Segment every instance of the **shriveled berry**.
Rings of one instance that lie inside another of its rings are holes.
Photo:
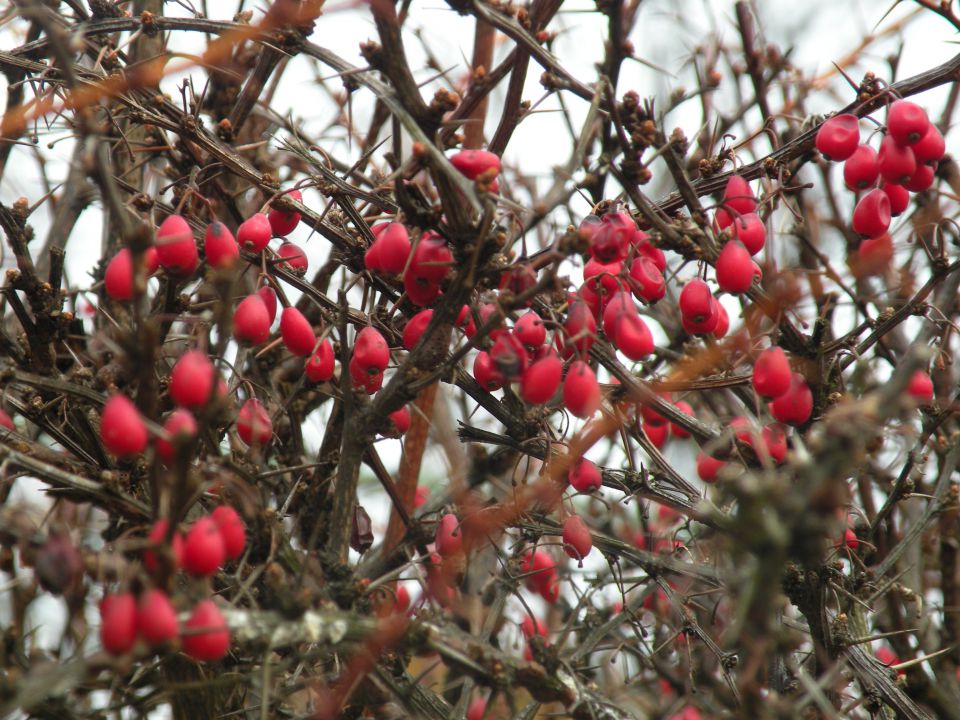
[[[773,398],[778,397],[789,390],[792,382],[792,373],[789,362],[782,348],[778,346],[772,346],[760,353],[754,365],[752,377],[753,386],[760,396]]]
[[[198,431],[197,421],[188,409],[180,408],[171,413],[166,420],[163,427],[165,432],[170,436],[170,441],[163,437],[158,437],[155,443],[156,453],[165,464],[171,465],[176,457],[176,446],[196,436]]]
[[[284,309],[281,315],[280,326],[281,337],[286,348],[295,356],[306,356],[312,353],[316,344],[316,337],[312,326],[303,314],[296,307],[290,306]]]
[[[858,147],[860,138],[859,119],[853,114],[846,113],[831,117],[822,124],[817,133],[815,141],[816,147],[828,160],[843,161],[849,158]]]
[[[844,164],[843,175],[847,187],[855,191],[870,188],[876,183],[880,172],[877,152],[870,145],[860,145]]]
[[[304,369],[304,373],[310,381],[316,383],[325,382],[331,379],[334,373],[335,365],[335,357],[332,345],[328,338],[324,338],[306,363]]]
[[[268,444],[272,437],[272,421],[266,408],[257,398],[249,398],[244,402],[239,411],[236,424],[238,434],[246,445],[258,444],[262,446]]]
[[[852,226],[855,232],[865,237],[876,237],[885,233],[889,227],[891,219],[891,210],[889,197],[882,189],[875,189],[864,195],[856,205],[853,215]]]
[[[562,536],[564,545],[563,549],[571,558],[580,561],[589,555],[592,549],[592,538],[588,527],[580,515],[571,515],[564,521]]]
[[[601,398],[600,388],[594,372],[586,362],[576,361],[569,366],[563,387],[563,396],[564,406],[575,416],[585,419],[591,417],[600,406]]]
[[[108,451],[120,457],[124,457],[141,453],[146,448],[148,440],[148,434],[146,426],[138,410],[132,401],[122,395],[114,395],[106,401],[102,412],[100,430],[101,440]]]
[[[893,102],[889,107],[887,115],[887,130],[889,135],[902,145],[911,145],[921,140],[930,126],[930,122],[926,112],[922,107],[910,101],[901,99]]]
[[[568,472],[568,481],[573,488],[578,492],[583,493],[590,493],[599,489],[602,485],[602,478],[601,473],[597,465],[591,461],[585,458],[581,458],[572,464]]]
[[[226,558],[231,560],[239,558],[243,553],[246,542],[246,533],[244,521],[233,507],[222,505],[214,509],[210,516],[216,525],[222,537]]]
[[[259,253],[267,246],[272,236],[271,224],[266,215],[257,212],[238,226],[237,241],[241,249],[250,252]]]
[[[186,220],[180,215],[169,215],[157,230],[155,245],[157,249],[157,256],[160,266],[169,274],[178,277],[182,277],[192,274],[199,265],[199,253],[190,227]]]
[[[152,647],[161,646],[175,639],[179,633],[179,624],[175,610],[168,596],[162,591],[158,589],[149,589],[141,597],[136,616],[137,631]]]
[[[131,651],[135,643],[137,627],[136,616],[136,602],[133,595],[128,592],[106,595],[100,603],[101,627],[101,642],[105,650],[112,655],[122,655]]]
[[[239,247],[232,233],[226,225],[219,221],[215,221],[208,224],[205,230],[204,241],[204,251],[207,262],[211,267],[220,268],[229,268],[234,266],[239,256]]]
[[[233,317],[233,335],[240,342],[255,345],[261,344],[269,338],[271,321],[267,307],[262,298],[259,294],[255,293],[246,297],[238,304]]]
[[[183,651],[194,660],[203,661],[216,661],[225,656],[229,648],[230,640],[230,632],[220,610],[212,600],[208,599],[198,603],[185,625],[182,640]]]

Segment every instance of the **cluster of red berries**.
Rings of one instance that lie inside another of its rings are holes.
[[[214,661],[223,657],[229,648],[230,634],[225,621],[216,604],[210,599],[199,601],[181,630],[174,604],[162,589],[151,588],[142,592],[138,601],[131,592],[120,592],[106,595],[100,605],[102,646],[109,654],[122,655],[133,650],[138,636],[153,648],[165,647],[180,637],[184,652],[196,660]],[[149,573],[156,573],[159,566],[156,549],[165,546],[169,535],[169,558],[174,570],[181,567],[195,577],[211,576],[228,560],[239,558],[246,543],[246,533],[243,521],[235,510],[228,506],[219,506],[210,515],[199,518],[184,536],[174,530],[171,534],[167,520],[158,520],[149,533],[148,540],[154,547],[145,551],[143,561]]]
[[[852,228],[862,239],[851,267],[859,275],[875,274],[887,267],[893,256],[893,246],[888,231],[892,219],[907,210],[911,193],[923,192],[932,186],[937,165],[945,153],[944,138],[922,107],[908,100],[896,100],[889,105],[885,130],[878,151],[866,143],[861,144],[859,120],[855,115],[846,113],[833,116],[823,123],[817,133],[815,141],[816,147],[827,160],[843,161],[843,175],[846,186],[856,193],[864,193],[859,199],[853,213]]]

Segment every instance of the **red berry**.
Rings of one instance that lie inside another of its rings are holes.
[[[197,423],[192,413],[188,410],[181,408],[171,413],[166,420],[163,427],[165,432],[172,438],[168,440],[163,437],[158,437],[155,443],[156,453],[165,464],[171,465],[175,459],[177,443],[196,436],[198,431]]]
[[[272,325],[276,317],[278,305],[277,295],[274,289],[268,285],[264,285],[257,290],[257,294],[263,301],[268,313],[270,326]]]
[[[175,610],[169,598],[163,591],[156,589],[149,589],[141,597],[136,616],[137,631],[152,647],[161,646],[175,639],[179,633],[179,624]]]
[[[631,265],[629,274],[630,280],[630,286],[636,298],[652,304],[663,298],[666,293],[665,279],[661,271],[653,260],[646,256],[640,256],[635,259]]]
[[[422,235],[416,246],[413,250],[409,265],[409,272],[418,279],[424,279],[436,283],[445,277],[453,263],[453,257],[443,238],[433,231],[428,231]]]
[[[488,392],[492,392],[502,387],[504,380],[503,376],[495,366],[488,352],[484,351],[480,351],[475,358],[473,369],[473,374],[478,383]]]
[[[758,271],[756,264],[752,261],[750,254],[742,244],[734,239],[725,244],[716,261],[716,276],[718,284],[721,290],[735,294],[747,292],[750,288]]]
[[[731,237],[741,242],[751,255],[755,255],[761,251],[765,244],[766,228],[760,216],[755,213],[748,213],[736,218],[731,225],[732,231]]]
[[[136,615],[136,602],[133,595],[128,592],[106,595],[100,604],[101,626],[101,641],[105,650],[112,655],[122,655],[128,653],[135,645],[137,628]]]
[[[881,176],[886,182],[897,183],[903,182],[913,175],[917,167],[917,162],[912,151],[909,147],[900,144],[891,136],[889,135],[882,140],[878,156],[878,164]]]
[[[857,204],[854,210],[852,224],[854,231],[861,235],[869,237],[876,237],[885,233],[890,225],[891,217],[890,199],[882,189],[875,189],[863,196]]]
[[[842,544],[846,546],[849,550],[854,550],[858,549],[860,542],[854,530],[847,528],[844,533]]]
[[[416,275],[410,268],[403,275],[404,289],[407,296],[413,304],[422,307],[430,304],[440,296],[441,290],[439,283]]]
[[[185,571],[192,575],[201,577],[213,575],[223,563],[226,557],[226,552],[224,540],[214,520],[208,516],[203,516],[196,521],[185,536],[183,550],[183,567]]]
[[[159,519],[154,524],[147,538],[152,544],[159,545],[165,542],[167,531],[169,525],[167,520],[163,519]],[[174,531],[171,540],[171,553],[174,565],[173,566],[174,571],[182,565],[183,543],[183,539],[179,532]],[[148,571],[152,573],[155,572],[158,566],[158,561],[154,550],[147,549],[144,553],[144,564]]]
[[[808,420],[812,412],[813,402],[812,393],[803,376],[798,373],[792,373],[791,385],[787,392],[774,399],[769,405],[771,413],[779,422],[795,425],[801,425]]]
[[[739,175],[731,175],[726,185],[724,192],[723,205],[741,214],[753,213],[756,209],[757,203],[747,180]]]
[[[894,252],[891,237],[886,233],[876,237],[863,240],[858,249],[855,256],[851,258],[850,264],[855,276],[860,277],[881,274],[886,271],[892,260]]]
[[[602,485],[602,476],[599,467],[591,461],[585,458],[581,458],[573,463],[568,471],[568,482],[578,493],[591,493],[599,489]]]
[[[405,349],[411,352],[419,341],[433,317],[433,309],[425,309],[414,315],[407,323],[404,328],[402,335],[402,342]]]
[[[927,164],[918,165],[916,172],[907,180],[903,183],[905,188],[911,192],[917,193],[922,192],[928,189],[933,185],[935,178],[935,166]]]
[[[522,633],[525,638],[529,639],[535,636],[548,637],[549,633],[549,629],[545,622],[539,618],[528,615],[526,615],[522,621],[520,627]]]
[[[295,356],[306,356],[312,353],[316,344],[316,338],[312,326],[303,314],[296,307],[290,306],[284,309],[281,315],[280,326],[281,337],[286,348]]]
[[[469,179],[474,180],[483,173],[491,170],[494,176],[500,173],[501,165],[499,156],[487,150],[476,149],[460,150],[450,157],[450,161],[456,169]]]
[[[670,434],[679,439],[685,439],[690,437],[690,433],[685,429],[672,421],[669,422]],[[685,401],[680,401],[675,404],[677,409],[689,416],[695,417],[692,406]]]
[[[236,423],[238,435],[248,445],[265,445],[269,443],[272,437],[272,420],[264,405],[255,398],[250,398],[241,406]]]
[[[654,425],[661,425],[667,423],[667,419],[656,410],[654,404],[647,402],[637,404],[637,408],[644,422]],[[666,402],[671,402],[671,397],[669,393],[661,392],[657,394]]]
[[[233,335],[239,342],[254,345],[262,344],[269,337],[271,321],[267,307],[259,293],[255,293],[248,296],[239,303],[234,313],[233,320]]]
[[[548,553],[540,549],[525,553],[521,567],[521,571],[526,577],[526,585],[531,591],[539,592],[548,587],[554,582],[556,574],[556,563]]]
[[[608,263],[604,263],[592,257],[585,265],[583,272],[585,285],[599,295],[602,302],[610,296],[624,289],[625,283],[621,278],[624,269],[623,262],[619,260],[614,260]]]
[[[267,217],[271,230],[273,236],[280,237],[285,237],[295,229],[299,224],[301,220],[301,213],[295,210],[291,211],[276,209],[271,209]],[[298,202],[302,202],[302,193],[298,190],[292,190],[288,193],[288,197]]]
[[[780,396],[790,389],[792,378],[792,373],[789,362],[782,348],[775,345],[764,350],[758,357],[754,365],[752,379],[754,388],[761,396],[773,398]]]
[[[659,449],[663,447],[668,438],[669,432],[669,424],[652,424],[643,422],[639,427],[652,444]]]
[[[390,358],[389,348],[382,334],[375,328],[368,326],[360,330],[356,337],[353,352],[353,357],[359,366],[368,371],[372,369],[381,373],[387,366]]]
[[[945,141],[937,126],[930,122],[926,134],[916,143],[911,146],[914,155],[917,163],[928,164],[935,164],[945,155]]]
[[[649,236],[643,231],[638,229],[635,233],[631,241],[631,245],[635,252],[635,257],[646,257],[653,261],[661,273],[666,270],[666,259],[662,250],[652,245],[649,240]]]
[[[200,407],[205,405],[213,392],[216,376],[215,368],[206,353],[195,349],[185,352],[174,366],[170,378],[170,394],[175,403],[180,406],[190,408]]]
[[[588,527],[582,518],[578,515],[571,515],[564,521],[562,536],[564,545],[562,549],[572,558],[579,561],[588,556],[592,549],[592,538]]]
[[[199,255],[196,243],[189,225],[181,215],[169,215],[157,230],[155,245],[157,249],[157,256],[160,266],[171,275],[180,277],[192,274],[196,269],[199,263]]]
[[[880,188],[887,196],[890,201],[890,212],[892,216],[898,216],[906,210],[909,204],[910,194],[908,190],[901,185],[888,183],[882,183]]]
[[[102,441],[108,451],[120,457],[133,455],[143,452],[147,445],[148,439],[147,428],[138,410],[132,401],[122,395],[114,395],[106,401],[102,412],[100,432]]]
[[[308,269],[308,260],[304,250],[298,245],[287,240],[278,247],[277,252],[280,267],[301,276],[305,274]]]
[[[395,435],[400,436],[406,433],[410,426],[411,418],[409,407],[405,405],[400,409],[389,414],[388,416],[395,429]]]
[[[430,488],[423,485],[418,485],[415,492],[414,503],[414,508],[419,508],[424,506],[430,494]]]
[[[216,508],[210,516],[221,534],[227,559],[237,559],[242,555],[246,542],[246,536],[245,525],[242,519],[235,509],[226,505],[221,505]]]
[[[825,121],[818,130],[815,141],[816,147],[828,160],[843,161],[849,158],[857,148],[860,141],[859,120],[854,114],[840,114],[832,117]]]
[[[116,301],[127,301],[133,299],[134,289],[134,283],[132,254],[129,248],[122,248],[111,260],[104,273],[104,288],[109,296]],[[151,245],[145,252],[144,259],[148,275],[157,269],[157,249]]]
[[[916,400],[926,405],[932,404],[934,397],[934,388],[931,376],[926,372],[922,370],[916,370],[911,376],[908,382],[907,389],[908,394]]]
[[[716,307],[717,315],[717,321],[712,333],[718,339],[725,336],[729,328],[729,317],[721,302],[715,299],[714,303]]]
[[[436,544],[436,550],[442,557],[448,557],[459,554],[462,550],[462,546],[463,538],[460,526],[460,522],[456,515],[447,513],[443,516],[437,526],[435,542]]]
[[[591,256],[601,263],[609,263],[624,259],[627,255],[630,243],[633,239],[637,231],[636,223],[627,212],[620,211],[606,214],[601,220],[600,224],[591,235],[589,249]]]
[[[619,314],[613,322],[612,335],[613,342],[617,349],[630,359],[636,361],[642,360],[652,354],[655,348],[652,334],[644,321],[635,310],[632,310]]]
[[[204,251],[207,262],[211,267],[220,268],[228,268],[233,267],[239,257],[239,247],[232,233],[226,225],[218,221],[214,221],[206,226],[204,238]]]
[[[707,284],[699,278],[694,278],[684,285],[679,298],[679,307],[682,315],[694,323],[701,323],[716,314],[713,296]]]
[[[514,335],[526,346],[535,348],[543,345],[546,339],[546,328],[541,317],[535,311],[529,311],[519,318],[515,324],[513,330]]]
[[[313,383],[325,382],[331,379],[333,375],[335,367],[335,357],[333,348],[329,339],[325,338],[319,345],[305,365],[304,372],[308,379]]]
[[[236,239],[240,247],[248,252],[259,253],[267,246],[272,236],[271,224],[266,215],[258,212],[239,225]]]
[[[467,711],[466,720],[483,720],[486,710],[487,702],[481,697],[477,697],[470,704]]]
[[[727,464],[725,461],[715,459],[699,451],[696,462],[698,476],[705,482],[712,483],[716,481],[718,472]]]
[[[229,648],[230,640],[230,632],[220,611],[212,600],[207,599],[198,603],[185,625],[182,643],[184,652],[196,661],[216,661],[225,656]]]
[[[376,235],[375,241],[367,251],[367,255],[373,255],[376,267],[371,266],[370,262],[366,262],[367,269],[396,274],[403,272],[411,253],[411,245],[407,228],[400,222],[390,222],[375,226],[371,229]]]
[[[410,606],[410,593],[404,585],[398,585],[396,592],[396,597],[394,607],[394,612],[401,613],[405,612]]]
[[[354,356],[348,364],[348,370],[350,374],[353,386],[356,388],[363,388],[368,395],[372,395],[381,388],[384,377],[383,371],[360,364]]]
[[[848,188],[855,191],[870,188],[875,184],[879,176],[879,163],[876,151],[868,145],[860,145],[845,163],[843,172],[845,182]]]
[[[600,389],[594,372],[586,362],[576,361],[569,366],[563,389],[563,396],[564,406],[575,416],[585,419],[591,417],[600,406],[601,398]]]
[[[11,417],[4,411],[0,408],[0,426],[10,431],[15,431],[16,429],[13,421]]]
[[[898,100],[890,104],[887,115],[887,132],[901,145],[911,145],[921,140],[928,130],[930,123],[926,112],[921,106],[906,100]]]
[[[596,337],[596,320],[585,302],[579,300],[572,303],[568,311],[567,317],[564,323],[564,328],[567,339],[566,344],[567,352],[572,354],[574,348],[582,355],[586,354],[595,341]]]
[[[545,403],[553,397],[561,383],[563,368],[561,360],[552,351],[548,351],[544,357],[531,364],[523,373],[521,380],[521,397],[528,403],[536,405]]]
[[[495,367],[505,380],[512,381],[519,379],[527,367],[529,358],[525,349],[518,339],[510,333],[504,333],[497,338],[489,352],[490,357]]]

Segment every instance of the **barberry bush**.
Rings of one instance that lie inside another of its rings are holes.
[[[953,2],[835,3],[599,3],[450,1],[446,10],[412,2],[326,5],[320,0],[279,0],[254,7],[154,0],[17,0],[5,11],[0,60],[8,91],[0,131],[0,214],[6,271],[0,296],[0,717],[529,718],[960,718],[960,501],[956,371],[960,173],[949,151],[960,69],[949,42],[960,21]]]

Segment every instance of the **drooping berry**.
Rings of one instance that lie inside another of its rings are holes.
[[[402,337],[402,342],[405,349],[411,352],[419,341],[426,329],[432,319],[434,311],[431,309],[426,309],[417,313],[408,321],[403,330]]]
[[[107,400],[102,411],[100,431],[102,442],[108,451],[119,457],[124,457],[141,453],[146,448],[148,440],[148,434],[146,426],[138,410],[132,401],[120,394],[113,396]]]
[[[725,244],[716,261],[716,276],[718,284],[721,290],[735,294],[747,292],[750,288],[759,270],[745,247],[735,239]]]
[[[101,641],[105,650],[112,655],[122,655],[128,653],[135,645],[137,628],[136,615],[136,602],[133,595],[128,592],[106,595],[100,603],[101,627]]]
[[[296,307],[290,306],[281,311],[280,330],[284,345],[294,356],[306,356],[312,353],[316,344],[316,337],[312,326],[303,314]]]
[[[630,267],[630,286],[636,298],[651,304],[655,303],[664,297],[666,293],[666,286],[665,279],[661,271],[653,260],[646,256],[640,256],[635,259]]]
[[[569,366],[563,387],[563,396],[564,406],[575,416],[585,419],[591,417],[600,406],[601,398],[600,388],[594,372],[586,362],[576,361]]]
[[[870,145],[860,145],[844,164],[843,175],[847,187],[855,191],[870,188],[876,183],[880,172],[877,152]]]
[[[310,381],[316,383],[329,381],[333,376],[335,367],[335,357],[332,344],[328,338],[324,338],[306,363],[304,369],[304,373]]]
[[[239,225],[237,233],[237,241],[241,249],[254,253],[259,253],[267,246],[272,236],[272,228],[267,216],[258,212]]]
[[[715,310],[713,304],[714,299],[708,285],[702,280],[695,277],[684,285],[679,298],[679,307],[682,315],[693,323],[701,323],[708,319],[711,315],[715,315]]]
[[[564,545],[562,549],[572,558],[579,561],[588,556],[592,549],[592,538],[588,526],[579,515],[571,515],[564,521],[562,537]]]
[[[926,372],[922,370],[916,370],[911,376],[908,382],[907,389],[908,394],[913,398],[923,404],[928,405],[932,404],[934,397],[934,388],[931,376]]]
[[[917,162],[911,148],[897,143],[892,136],[888,135],[881,143],[878,155],[878,165],[881,176],[886,182],[897,183],[903,183],[912,176],[917,168]]]
[[[723,199],[723,205],[735,211],[735,214],[743,214],[756,212],[757,202],[747,180],[739,175],[731,175],[725,187]]]
[[[765,244],[766,228],[760,216],[755,213],[748,213],[736,218],[731,225],[731,234],[732,238],[741,242],[751,255],[755,255],[761,251]]]
[[[301,220],[301,213],[295,210],[290,211],[277,208],[272,208],[267,216],[273,237],[284,237],[291,233],[299,224]],[[289,198],[298,202],[302,202],[302,193],[298,190],[294,189],[287,193]]]
[[[523,373],[521,379],[521,397],[528,403],[536,405],[545,403],[555,394],[561,383],[563,367],[561,361],[553,351],[548,351],[545,356],[531,364]]]
[[[909,205],[910,197],[910,193],[906,188],[901,185],[888,183],[882,183],[880,188],[887,196],[890,202],[890,214],[895,217],[903,213]]]
[[[204,407],[212,393],[215,385],[216,375],[215,369],[207,354],[199,350],[193,349],[183,354],[174,366],[170,378],[170,393],[172,398],[177,405],[188,408]]]
[[[539,314],[531,310],[519,318],[515,324],[513,330],[514,335],[527,347],[535,348],[543,345],[546,340],[546,328],[542,319]]]
[[[220,268],[228,268],[233,267],[239,257],[239,247],[235,238],[227,226],[221,222],[215,221],[208,224],[205,230],[204,241],[204,251],[207,262],[211,267]]]
[[[410,256],[412,246],[406,226],[398,222],[378,224],[371,229],[377,237],[367,252],[366,258],[373,257],[373,264],[368,260],[364,260],[368,269],[395,274],[402,273]]]
[[[760,353],[754,365],[752,377],[753,385],[758,394],[764,397],[775,398],[790,390],[792,378],[792,373],[789,362],[782,348],[778,346],[772,346]]]
[[[185,571],[194,576],[203,577],[213,575],[223,563],[226,557],[226,551],[223,538],[214,520],[207,515],[198,519],[186,534],[183,547],[183,567]]]
[[[153,647],[161,646],[175,639],[179,633],[179,624],[175,610],[167,594],[158,589],[149,589],[141,597],[136,616],[137,632]]]
[[[460,522],[456,515],[448,513],[442,516],[437,527],[435,540],[437,552],[444,557],[448,557],[459,554],[462,550],[463,541],[463,537],[460,526]]]
[[[276,291],[269,285],[264,285],[258,289],[256,294],[261,298],[267,310],[269,318],[269,322],[271,326],[276,318],[278,303]]]
[[[375,328],[366,325],[356,336],[353,352],[353,357],[359,366],[366,370],[383,371],[389,363],[390,354],[388,345],[382,334]]]
[[[823,123],[817,133],[815,141],[816,147],[828,160],[837,161],[843,161],[849,158],[856,150],[860,142],[859,119],[855,115],[846,113],[831,117]]]
[[[599,489],[602,485],[602,476],[600,470],[596,464],[585,458],[580,458],[572,464],[568,472],[568,481],[573,488],[578,492],[583,493],[591,493]]]
[[[262,344],[269,337],[271,321],[267,307],[259,293],[255,293],[246,297],[238,304],[233,317],[233,335],[239,342],[254,345]]]
[[[474,180],[482,174],[491,170],[494,176],[500,173],[501,166],[500,157],[489,151],[480,149],[470,149],[459,151],[450,157],[450,161],[456,169],[470,180]]]
[[[183,442],[197,435],[198,429],[196,420],[191,412],[183,407],[172,412],[166,420],[163,427],[165,432],[170,436],[170,441],[163,437],[158,437],[155,443],[155,447],[157,454],[163,462],[169,466],[173,463],[176,456],[176,448],[178,443]]]
[[[705,482],[712,483],[716,481],[718,472],[728,463],[722,460],[718,460],[702,452],[698,452],[696,463],[698,476]]]
[[[922,138],[910,147],[918,164],[935,164],[944,156],[946,148],[943,136],[934,123],[930,123],[926,132]]]
[[[863,196],[857,204],[853,213],[852,226],[855,232],[865,237],[876,237],[885,233],[889,227],[891,219],[890,199],[882,189],[875,189]]]
[[[287,241],[280,245],[277,251],[277,256],[280,262],[278,263],[280,267],[297,275],[303,276],[308,269],[308,260],[304,249],[295,243]]]
[[[160,266],[169,274],[176,277],[183,277],[192,274],[199,264],[199,255],[196,243],[189,225],[181,215],[169,215],[157,230],[155,245],[157,249],[157,256]]]
[[[900,144],[906,146],[914,144],[920,141],[929,129],[930,122],[926,112],[922,107],[910,101],[901,99],[893,102],[889,107],[887,115],[887,133]]]
[[[245,525],[242,519],[235,509],[226,505],[220,505],[211,513],[211,517],[222,537],[226,558],[231,560],[239,558],[243,553],[246,542],[246,536]]]
[[[230,632],[220,611],[213,600],[207,599],[198,603],[184,627],[182,642],[184,652],[192,658],[199,661],[216,661],[225,656],[229,648],[230,640]]]
[[[671,436],[681,439],[685,439],[690,437],[690,433],[686,429],[672,421],[669,422]],[[679,401],[675,404],[676,408],[685,414],[695,418],[692,406],[685,401]]]
[[[257,444],[263,446],[268,444],[272,437],[272,421],[266,408],[257,398],[249,398],[244,402],[239,411],[236,424],[238,434],[246,445]]]
[[[769,405],[771,413],[779,422],[795,425],[800,425],[806,422],[812,413],[813,403],[812,393],[803,376],[799,373],[793,373],[790,387],[787,392],[774,399]]]
[[[631,309],[616,315],[612,322],[610,337],[616,348],[631,360],[638,361],[647,357],[654,352],[654,342],[652,334],[644,321],[632,306],[631,300]]]

